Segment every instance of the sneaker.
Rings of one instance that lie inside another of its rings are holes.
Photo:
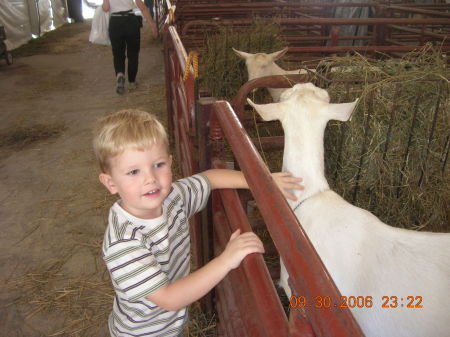
[[[137,82],[130,82],[129,85],[129,90],[136,90],[138,86]]]
[[[116,90],[117,94],[121,95],[124,94],[125,90],[125,79],[123,75],[118,75],[117,78],[116,86]]]

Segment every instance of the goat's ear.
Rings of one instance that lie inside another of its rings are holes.
[[[288,47],[287,47],[282,50],[269,54],[269,55],[274,61],[279,59],[283,56],[285,55],[288,50]]]
[[[331,104],[327,104],[324,112],[329,120],[330,119],[341,121],[348,121],[351,117],[352,113],[356,106],[358,102],[358,98],[353,102],[347,103]]]
[[[260,104],[256,104],[253,102],[248,98],[247,97],[247,102],[255,109],[264,121],[266,121],[279,120],[281,116],[279,111],[282,111],[283,107],[282,108],[283,103],[278,103]]]
[[[242,51],[237,50],[233,48],[232,47],[233,51],[237,54],[236,55],[243,59],[246,59],[248,58],[253,55]]]

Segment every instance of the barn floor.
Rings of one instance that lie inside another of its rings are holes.
[[[90,21],[65,26],[21,48],[15,54],[14,65],[7,66],[5,60],[0,60],[0,234],[0,323],[2,336],[107,336],[106,318],[112,304],[112,292],[109,279],[100,256],[100,245],[106,223],[107,211],[115,198],[108,195],[98,181],[98,170],[91,150],[92,128],[98,118],[122,108],[139,108],[151,111],[166,121],[162,43],[158,41],[152,41],[147,26],[143,29],[137,90],[119,96],[115,92],[111,49],[107,47],[89,44]]]

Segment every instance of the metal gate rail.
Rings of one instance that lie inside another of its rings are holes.
[[[196,82],[191,71],[186,81],[183,81],[183,74],[186,64],[187,54],[178,36],[174,27],[169,26],[163,34],[164,44],[165,89],[168,119],[167,123],[170,137],[175,144],[176,155],[177,161],[184,176],[188,176],[198,172],[198,162],[195,156],[194,150],[194,146],[191,135],[195,132],[195,126],[193,122],[193,118],[195,114],[195,90]],[[202,242],[201,235],[200,217],[197,215],[190,220],[193,251],[193,261],[195,265],[200,266],[204,264],[204,260],[208,258],[202,255]]]

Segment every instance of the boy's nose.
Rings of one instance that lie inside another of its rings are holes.
[[[145,178],[145,184],[152,184],[156,182],[155,176],[151,173],[148,173]]]

